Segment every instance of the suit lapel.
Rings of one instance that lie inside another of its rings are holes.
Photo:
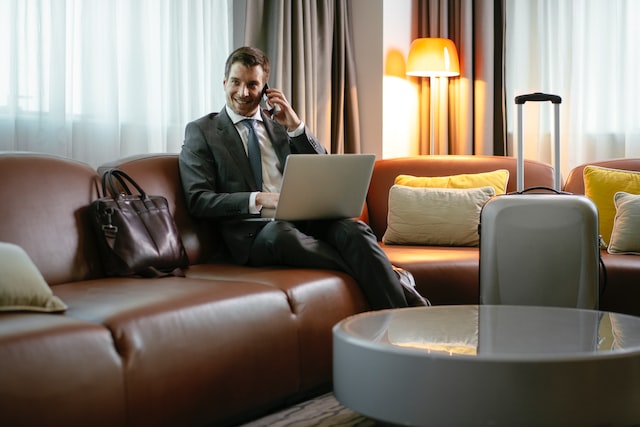
[[[233,160],[237,169],[241,172],[248,186],[252,188],[256,188],[256,184],[254,181],[253,175],[245,150],[244,145],[235,126],[226,112],[225,108],[216,116],[215,120],[216,124],[215,129],[216,134],[211,140],[218,144],[226,149]]]

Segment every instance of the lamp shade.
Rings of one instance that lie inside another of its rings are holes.
[[[460,74],[458,56],[456,46],[452,40],[443,38],[420,38],[413,41],[411,45],[407,61],[406,74],[411,76],[434,77],[446,77],[457,76]]]

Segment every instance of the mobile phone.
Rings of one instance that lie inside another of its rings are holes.
[[[265,83],[262,93],[262,102],[261,100],[262,108],[265,110],[271,115],[277,112],[277,106],[274,106],[269,103],[266,91],[270,88],[269,87],[267,83]]]

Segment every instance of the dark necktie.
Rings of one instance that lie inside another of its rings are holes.
[[[250,164],[258,189],[262,191],[262,166],[260,148],[257,136],[255,132],[254,125],[255,119],[246,119],[241,121],[248,131],[248,143],[247,145],[248,157]]]

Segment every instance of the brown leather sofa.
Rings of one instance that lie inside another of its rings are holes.
[[[331,329],[341,318],[369,309],[356,283],[348,275],[334,271],[276,267],[260,269],[209,262],[217,247],[216,231],[208,224],[194,221],[186,211],[179,179],[176,154],[134,156],[104,166],[118,166],[133,177],[148,193],[167,197],[190,259],[186,277],[140,278],[105,278],[87,215],[87,207],[99,194],[99,172],[84,163],[58,157],[29,153],[0,153],[0,241],[15,243],[24,248],[54,292],[70,308],[64,313],[0,312],[0,411],[3,425],[20,426],[227,426],[244,422],[286,404],[330,388],[331,375]],[[460,248],[382,245],[393,262],[415,274],[418,288],[436,304],[478,303],[478,248]],[[512,173],[507,190],[515,190],[515,159],[477,156],[428,156],[377,161],[363,217],[381,238],[386,226],[388,191],[397,173],[430,176],[489,171],[504,168]],[[634,279],[630,273],[609,273],[610,282],[605,295],[606,308],[638,312],[631,301],[618,301],[618,295],[628,296]],[[525,171],[525,186],[550,185],[554,177],[550,165],[527,161]],[[617,280],[628,281],[619,293]]]
[[[98,195],[98,172],[83,163],[53,156],[23,153],[0,153],[0,241],[18,244],[27,252],[54,292],[69,308],[63,315],[26,312],[0,312],[0,411],[3,426],[220,426],[236,424],[331,386],[331,327],[341,319],[368,309],[356,283],[344,273],[311,269],[255,268],[206,263],[215,246],[215,234],[204,225],[194,222],[185,212],[175,155],[156,155],[118,162],[151,194],[163,194],[172,206],[190,261],[187,277],[139,278],[105,278],[87,217],[87,207]]]
[[[600,251],[606,274],[601,275],[601,281],[605,288],[600,301],[600,309],[636,315],[640,316],[640,255],[610,254],[605,250]],[[585,187],[583,173],[586,163],[573,168],[567,176],[564,185],[564,191],[576,194],[585,194]],[[640,172],[640,158],[622,158],[610,160],[593,162],[587,164],[608,168]]]

